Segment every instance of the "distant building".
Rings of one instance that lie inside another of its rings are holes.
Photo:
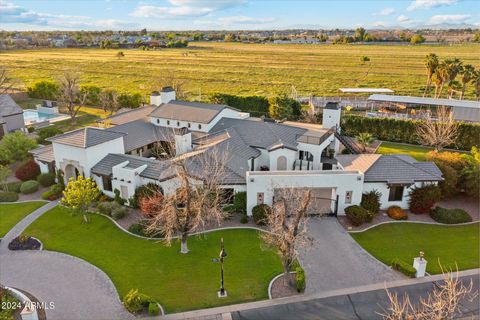
[[[0,139],[6,134],[18,130],[25,130],[25,127],[23,113],[23,109],[19,106],[16,103],[8,94],[0,94]]]

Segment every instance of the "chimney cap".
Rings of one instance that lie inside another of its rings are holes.
[[[169,92],[176,91],[170,86],[165,86],[167,87],[163,87],[161,91],[162,92]]]
[[[158,96],[159,94],[159,92],[157,91],[152,91],[151,96]]]
[[[340,107],[338,103],[339,102],[327,102],[324,108],[325,109],[335,110],[339,110],[340,108]]]

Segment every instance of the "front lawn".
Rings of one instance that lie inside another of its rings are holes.
[[[47,203],[44,201],[31,201],[33,202],[28,202],[5,204],[0,204],[0,238],[1,238],[20,221],[26,216]]]
[[[390,142],[382,142],[376,153],[381,154],[407,154],[420,161],[426,161],[425,154],[434,149],[422,146],[405,144]]]
[[[190,237],[188,245],[191,252],[185,255],[179,253],[180,245],[175,241],[170,248],[158,241],[151,241],[134,237],[123,232],[105,217],[91,214],[91,224],[82,224],[82,216],[71,216],[69,209],[58,206],[43,215],[28,228],[24,233],[39,238],[43,243],[45,249],[62,252],[87,260],[107,273],[114,283],[122,298],[132,287],[158,300],[168,313],[264,299],[268,298],[267,288],[270,280],[282,271],[280,260],[274,252],[262,249],[262,243],[256,230],[244,229],[217,231],[194,237]],[[228,255],[225,261],[225,286],[229,297],[220,299],[216,296],[220,285],[220,265],[211,261],[219,255],[221,237],[223,237]]]
[[[394,258],[398,258],[410,264],[413,264],[413,258],[418,256],[419,251],[424,251],[427,262],[427,272],[434,274],[442,273],[439,262],[445,267],[455,269],[455,262],[460,270],[479,268],[480,264],[479,259],[480,242],[479,235],[479,231],[480,223],[460,226],[450,226],[432,225],[412,223],[392,223],[380,225],[361,233],[350,233],[353,238],[365,249],[378,259],[389,266]]]

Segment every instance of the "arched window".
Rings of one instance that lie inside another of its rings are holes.
[[[277,159],[277,170],[286,170],[287,168],[287,158],[284,156],[279,156]]]

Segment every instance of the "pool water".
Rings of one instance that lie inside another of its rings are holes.
[[[52,114],[42,113],[32,109],[26,109],[28,110],[24,110],[23,114],[25,123],[27,124],[37,122],[41,122],[50,120],[55,118],[64,117],[64,115],[62,114]]]

